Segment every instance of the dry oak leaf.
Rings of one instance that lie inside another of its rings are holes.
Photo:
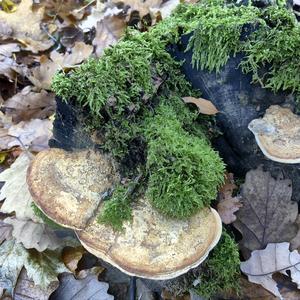
[[[200,113],[208,115],[214,115],[219,112],[215,106],[213,105],[211,101],[202,98],[186,97],[181,98],[183,99],[185,103],[191,103],[196,105]]]
[[[9,217],[4,220],[4,222],[13,226],[12,235],[18,243],[22,243],[26,249],[31,249],[33,248],[40,252],[42,252],[47,249],[52,250],[59,248],[62,244],[60,239],[56,235],[51,228],[49,228],[46,224],[40,223],[35,222],[31,220],[21,220],[14,218]]]
[[[250,259],[245,262],[241,262],[241,269],[243,273],[247,275],[250,282],[256,283],[262,285],[266,289],[281,299],[284,299],[280,293],[276,281],[272,277],[273,274],[278,272],[289,276],[288,271],[290,272],[290,277],[293,282],[297,284],[298,288],[300,288],[300,273],[299,269],[300,261],[300,254],[295,250],[290,252],[289,248],[290,244],[286,242],[281,243],[272,243],[268,244],[266,248],[262,250],[256,250],[251,253]]]
[[[243,235],[242,245],[250,250],[254,250],[263,249],[268,243],[276,243],[285,241],[289,241],[297,234],[297,227],[295,223],[298,213],[297,203],[291,201],[292,189],[291,180],[274,179],[269,172],[265,172],[261,168],[249,171],[246,175],[245,183],[242,185],[240,194],[243,205],[236,214],[237,219],[233,224]]]
[[[53,282],[45,289],[43,289],[39,286],[34,284],[33,280],[29,278],[27,272],[25,268],[23,268],[20,274],[19,274],[17,282],[14,290],[13,297],[14,300],[48,300],[50,296],[57,287],[58,287],[59,283],[56,281],[57,282]]]
[[[239,210],[240,207],[242,207],[242,204],[239,197],[232,197],[232,193],[237,187],[234,182],[233,175],[232,173],[227,173],[225,178],[225,182],[223,186],[221,187],[219,191],[219,195],[218,199],[219,201],[217,205],[217,210],[224,224],[229,224],[235,221],[236,217],[234,213]]]
[[[22,0],[15,12],[9,14],[2,11],[0,11],[0,24],[2,23],[6,24],[6,28],[10,28],[12,30],[7,32],[6,38],[11,38],[15,40],[20,41],[22,45],[25,45],[25,49],[32,52],[36,53],[50,48],[54,43],[48,36],[41,28],[41,22],[43,18],[44,12],[44,8],[41,7],[34,11],[32,9],[32,0]]]
[[[31,205],[33,201],[28,189],[26,178],[27,169],[31,160],[33,156],[29,153],[23,152],[10,167],[1,173],[0,174],[0,180],[5,182],[0,192],[0,201],[5,200],[1,207],[0,212],[5,213],[11,213],[15,212],[17,218],[22,220],[31,219],[37,221],[38,220],[33,211]]]
[[[52,115],[55,111],[55,95],[44,90],[40,92],[34,92],[32,86],[26,86],[24,89],[12,97],[5,101],[3,107],[5,110],[6,115],[11,116],[13,122],[17,123],[21,121],[27,121],[33,118],[36,119],[43,119],[48,117]]]
[[[52,294],[51,299],[54,300],[112,300],[115,298],[107,293],[109,285],[107,283],[98,281],[97,276],[95,275],[88,275],[86,278],[78,280],[71,274],[62,274],[60,280],[60,284],[57,290]]]
[[[93,50],[93,46],[86,44],[82,42],[76,42],[70,53],[61,54],[56,51],[51,51],[49,60],[45,55],[40,58],[40,66],[34,68],[30,70],[30,74],[28,76],[29,80],[39,89],[50,89],[52,80],[53,77],[58,70],[74,68],[76,65],[81,63],[85,60],[92,54]]]
[[[64,272],[68,272],[68,270],[60,260],[60,251],[49,251],[39,252],[34,249],[28,250],[23,247],[22,244],[18,243],[13,239],[1,243],[0,250],[0,286],[12,291],[15,287],[20,273],[23,267],[25,267],[29,278],[33,280],[34,284],[39,285],[42,289],[46,290],[52,282],[58,282],[57,275]]]

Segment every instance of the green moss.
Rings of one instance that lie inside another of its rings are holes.
[[[112,197],[108,200],[105,201],[103,209],[98,217],[98,222],[109,225],[116,231],[121,231],[123,228],[123,222],[132,220],[132,210],[130,205],[131,203],[131,197],[128,193],[128,189],[124,186],[118,186],[113,193]]]
[[[240,49],[241,45],[240,38],[242,30],[245,24],[257,24],[261,22],[259,17],[260,11],[258,8],[251,6],[229,6],[212,4],[214,5],[200,5],[198,10],[202,12],[198,24],[190,41],[188,48],[193,50],[192,62],[195,67],[211,71],[215,70],[219,72],[220,68],[226,64],[230,56],[234,56]]]
[[[206,299],[210,299],[218,293],[224,294],[225,293],[234,290],[237,292],[239,291],[240,261],[239,256],[238,247],[236,243],[225,230],[222,234],[221,239],[219,243],[210,255],[203,267],[203,271],[200,277],[200,284],[195,290],[197,293]]]
[[[292,12],[284,8],[271,7],[262,12],[262,18],[267,22],[249,37],[251,38],[243,44],[243,49],[246,55],[245,59],[241,65],[244,72],[249,73],[253,73],[253,81],[258,82],[263,86],[271,89],[276,92],[280,90],[289,90],[300,93],[300,26]]]
[[[31,206],[35,215],[39,218],[46,224],[50,226],[51,228],[56,229],[60,229],[65,228],[60,225],[56,223],[49,218],[33,203],[31,203]]]
[[[148,154],[147,159],[147,169],[149,176],[147,195],[155,207],[163,213],[169,216],[179,218],[187,218],[202,208],[209,205],[212,200],[216,198],[218,186],[223,182],[224,164],[216,152],[212,149],[204,135],[198,136],[189,133],[183,129],[184,120],[187,122],[185,114],[189,111],[182,103],[182,110],[180,114],[176,114],[170,103],[168,104],[161,104],[157,110],[155,116],[146,119],[145,126],[145,134],[148,146],[147,150]],[[191,113],[190,120],[193,120]]]

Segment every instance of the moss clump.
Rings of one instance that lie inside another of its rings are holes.
[[[299,93],[300,89],[300,26],[293,12],[285,7],[283,4],[270,6],[263,9],[259,9],[252,5],[238,7],[231,4],[227,4],[222,1],[204,1],[198,7],[199,10],[197,15],[199,22],[189,43],[188,48],[193,50],[192,62],[197,68],[206,69],[219,72],[221,67],[226,64],[230,56],[234,56],[239,52],[246,54],[241,63],[242,70],[246,73],[252,73],[253,77],[253,82],[259,82],[263,87],[271,89],[276,92],[280,90],[289,90],[293,92]]]
[[[54,229],[60,229],[65,228],[56,223],[45,215],[34,203],[31,203],[31,206],[35,215],[43,221],[43,223],[47,224],[49,226]]]
[[[231,238],[229,234],[225,230],[222,235],[221,239],[219,243],[212,252],[202,268],[204,270],[200,276],[200,282],[199,286],[195,289],[196,293],[197,293],[206,299],[210,299],[218,293],[225,293],[234,290],[238,292],[239,289],[240,263],[238,247],[235,241]]]
[[[227,6],[223,4],[217,4],[213,3],[210,5],[200,5],[199,8],[201,15],[199,22],[190,41],[188,48],[193,50],[192,62],[195,67],[212,71],[215,70],[219,72],[220,68],[226,64],[230,56],[234,55],[241,50],[241,44],[240,39],[242,30],[245,24],[251,24],[255,25],[260,23],[261,19],[259,18],[260,12],[258,8],[251,6]]]
[[[204,137],[194,135],[187,132],[183,127],[182,112],[179,116],[170,104],[161,104],[156,111],[155,117],[146,118],[145,133],[147,144],[147,162],[146,166],[149,176],[147,195],[155,207],[163,213],[169,216],[179,218],[186,218],[193,214],[204,207],[209,205],[212,200],[216,198],[218,186],[223,182],[224,164],[218,155],[210,146],[208,142]],[[182,110],[187,112],[187,108],[182,104]]]
[[[262,18],[266,21],[257,31],[253,33],[243,46],[243,49],[246,55],[245,59],[241,65],[244,72],[249,73],[253,73],[253,81],[261,83],[262,86],[269,88],[276,92],[280,90],[290,90],[299,93],[300,89],[300,27],[293,13],[284,8],[270,7],[262,12]]]
[[[132,210],[130,205],[131,203],[131,197],[128,193],[128,189],[124,186],[118,186],[113,193],[112,197],[108,200],[105,201],[104,206],[98,218],[98,222],[106,224],[111,226],[115,230],[120,232],[123,228],[123,222],[132,220]]]

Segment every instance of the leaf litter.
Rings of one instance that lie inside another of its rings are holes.
[[[54,95],[51,91],[51,81],[57,70],[62,70],[66,73],[91,57],[101,57],[106,48],[116,43],[123,35],[128,25],[134,25],[141,30],[154,25],[160,20],[167,17],[178,4],[178,0],[150,0],[142,1],[132,0],[114,1],[64,1],[64,6],[57,0],[42,1],[22,0],[16,3],[6,0],[1,2],[0,19],[0,77],[1,81],[0,98],[0,147],[1,163],[7,163],[11,166],[0,174],[0,181],[4,182],[0,195],[0,291],[9,296],[13,295],[14,299],[48,299],[52,293],[51,299],[74,299],[74,293],[78,292],[82,300],[87,299],[89,291],[103,299],[114,299],[107,291],[109,285],[98,280],[97,275],[104,268],[96,266],[87,270],[77,268],[86,251],[79,247],[68,247],[77,243],[71,239],[59,238],[55,231],[34,214],[26,180],[26,172],[29,164],[35,153],[46,149],[51,135],[53,116],[55,109]],[[258,291],[257,285],[249,287],[254,282],[266,288],[260,294],[263,299],[272,299],[268,291],[280,298],[290,299],[298,292],[295,286],[288,292],[290,296],[280,287],[280,281],[277,276],[279,272],[283,273],[285,284],[293,281],[299,284],[300,273],[296,267],[300,261],[298,251],[300,243],[299,217],[296,205],[290,199],[292,188],[289,181],[279,178],[274,178],[268,173],[259,169],[249,171],[239,193],[235,194],[239,189],[232,179],[233,175],[229,174],[225,183],[219,192],[217,208],[224,224],[232,224],[243,236],[240,246],[245,259],[250,258],[241,264],[241,270],[247,275],[250,282],[240,285],[247,299],[257,299],[254,291]],[[185,97],[184,102],[196,105],[200,114],[216,115],[219,111],[208,99]],[[11,162],[11,157],[10,152],[16,153]],[[192,299],[189,295],[183,299]]]

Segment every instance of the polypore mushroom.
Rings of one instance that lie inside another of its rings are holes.
[[[56,222],[64,226],[77,229],[76,233],[83,246],[90,252],[124,272],[130,275],[159,280],[174,278],[199,265],[208,255],[210,251],[219,241],[222,230],[221,220],[217,212],[210,208],[205,208],[187,220],[178,220],[166,217],[153,208],[147,198],[141,197],[133,203],[132,214],[132,221],[127,221],[123,223],[124,230],[120,232],[107,225],[98,222],[97,218],[104,204],[101,200],[101,194],[111,187],[119,178],[107,156],[88,151],[81,151],[72,153],[57,149],[52,149],[38,154],[28,170],[27,179],[30,191],[36,204],[40,207],[45,214]]]
[[[247,127],[252,131],[255,136],[256,142],[265,156],[274,161],[285,163],[300,163],[300,116],[293,113],[290,109],[281,107],[277,105],[273,105],[268,108],[263,118],[252,120]]]
[[[213,247],[218,243],[222,230],[222,226],[220,218],[217,212],[213,209],[207,208],[202,210],[187,220],[179,220],[167,218],[152,207],[148,200],[144,198],[140,198],[135,204],[133,211],[133,221],[124,223],[124,231],[120,233],[114,232],[112,228],[104,224],[100,224],[95,220],[82,231],[77,232],[77,236],[84,247],[90,252],[111,264],[127,274],[150,279],[161,280],[174,278],[201,264],[206,258]]]
[[[89,220],[94,214],[101,200],[101,194],[106,192],[119,178],[112,163],[107,156],[89,150],[76,152],[68,152],[61,149],[53,149],[40,152],[35,158],[28,169],[27,180],[30,192],[36,205],[51,219],[63,226],[70,228],[79,230],[84,228]]]

